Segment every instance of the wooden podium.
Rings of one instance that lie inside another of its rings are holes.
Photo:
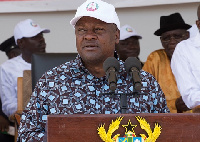
[[[114,132],[112,136],[119,133],[122,138],[125,134],[125,128],[121,125],[127,125],[130,118],[130,120],[133,125],[138,125],[134,129],[136,136],[141,137],[140,134],[145,134],[147,137],[148,135],[141,127],[135,116],[139,116],[144,118],[150,125],[153,132],[156,123],[160,124],[162,128],[161,133],[156,142],[200,142],[200,114],[196,113],[178,114],[171,114],[173,113],[166,114],[162,113],[158,114],[151,114],[143,113],[141,114],[102,114],[86,115],[82,114],[80,115],[76,114],[70,115],[49,115],[47,121],[47,142],[79,142],[77,141],[86,142],[103,142],[98,134],[97,128],[102,124],[105,124],[105,129],[107,133],[109,125],[119,116],[123,116],[123,118],[118,129]]]

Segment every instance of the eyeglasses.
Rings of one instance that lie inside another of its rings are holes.
[[[170,41],[172,38],[176,40],[176,41],[180,41],[183,37],[184,39],[185,34],[175,34],[171,35],[161,36],[161,41],[166,43],[170,42]]]

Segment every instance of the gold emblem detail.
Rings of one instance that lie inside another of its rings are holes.
[[[132,125],[131,120],[130,122],[130,118],[127,125],[122,125],[126,130],[125,134],[129,134],[127,133],[132,132],[132,133],[135,137],[136,135],[133,129],[138,125]]]
[[[158,138],[161,133],[161,129],[162,129],[160,125],[157,123],[155,123],[155,127],[153,133],[150,127],[150,124],[148,123],[147,122],[145,119],[139,116],[136,116],[137,121],[141,124],[140,125],[141,129],[145,130],[147,133],[149,137],[146,137],[145,134],[140,134],[141,136],[145,141],[146,142],[155,142],[157,138]]]
[[[141,138],[142,141],[147,142],[155,142],[157,138],[158,138],[161,133],[161,126],[157,123],[155,123],[155,126],[153,131],[151,130],[150,125],[145,119],[139,116],[136,116],[136,118],[140,125],[141,129],[145,130],[148,135],[148,137],[144,134],[140,134],[141,137],[136,137],[136,135],[134,131],[134,128],[138,125],[132,125],[130,118],[127,125],[122,125],[126,130],[125,135],[124,137],[120,137],[119,138],[120,134],[116,134],[112,139],[112,134],[118,129],[121,122],[123,118],[123,117],[119,116],[121,117],[116,118],[116,119],[114,122],[113,119],[110,125],[108,130],[106,134],[106,132],[105,127],[104,129],[105,124],[102,125],[102,123],[98,129],[98,133],[101,139],[105,142],[117,142],[123,140],[124,142],[128,142],[133,140],[137,138]]]
[[[123,118],[124,117],[118,117],[114,122],[112,119],[112,122],[109,126],[108,132],[106,133],[105,127],[104,129],[105,124],[100,126],[97,130],[98,130],[98,133],[101,139],[105,142],[114,142],[114,140],[110,137],[112,137],[112,133],[116,131],[119,127],[120,123]],[[119,137],[120,134],[118,134],[113,137],[114,139],[118,137]]]

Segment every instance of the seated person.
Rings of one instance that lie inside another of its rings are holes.
[[[139,39],[142,39],[142,35],[141,37],[132,27],[128,25],[125,25],[120,28],[120,39],[119,44],[116,45],[116,48],[115,48],[120,60],[124,61],[129,57],[135,57],[139,60],[140,60],[138,56],[139,56],[140,52],[140,46]],[[143,62],[139,61],[141,62],[141,66],[143,66]]]
[[[46,45],[45,40],[43,36],[43,33],[47,33],[50,31],[47,29],[41,29],[39,25],[35,23],[30,19],[26,19],[26,20],[20,22],[15,26],[14,31],[14,37],[16,45],[20,48],[21,52],[22,53],[18,56],[4,62],[0,67],[0,94],[2,102],[2,109],[5,114],[12,119],[14,114],[17,110],[17,78],[23,76],[23,71],[26,70],[31,70],[31,57],[33,53],[39,52],[44,53],[46,48]]]
[[[75,17],[70,22],[75,29],[76,41],[76,46],[78,53],[76,59],[65,63],[48,71],[40,78],[32,95],[30,101],[22,114],[20,126],[18,132],[18,141],[43,141],[44,139],[45,127],[48,115],[53,114],[112,114],[121,113],[120,102],[120,94],[133,94],[133,84],[131,80],[124,68],[124,62],[119,61],[120,65],[119,73],[117,75],[118,79],[114,97],[111,97],[106,76],[106,73],[103,68],[104,61],[109,57],[114,57],[115,45],[119,43],[120,27],[120,23],[116,12],[114,6],[100,0],[86,0],[77,10]],[[127,108],[126,113],[169,113],[164,95],[159,85],[153,76],[147,72],[141,70],[140,74],[142,83],[142,89],[138,92],[140,97],[135,97],[135,95],[127,95]]]
[[[179,13],[174,13],[167,16],[161,16],[160,19],[160,29],[159,29],[154,33],[156,36],[160,36],[160,40],[164,49],[160,49],[153,52],[149,55],[142,69],[152,74],[156,79],[160,85],[162,89],[163,93],[164,92],[167,103],[168,108],[169,108],[171,113],[183,112],[188,110],[187,106],[184,103],[181,97],[177,87],[176,81],[173,74],[172,73],[170,65],[172,55],[174,51],[177,44],[183,40],[185,40],[190,37],[189,36],[189,32],[187,31],[191,26],[185,23],[182,17]]]
[[[1,133],[1,132],[5,132],[9,130],[9,125],[14,126],[14,123],[10,121],[9,120],[7,116],[3,113],[2,108],[2,103],[0,98],[0,131],[1,131],[0,134],[0,140],[3,142],[14,142],[14,136],[7,134]],[[14,37],[13,36],[9,38],[0,44],[0,50],[6,53],[6,54],[8,58],[9,59],[10,59],[17,56],[21,54],[21,50],[19,48],[15,43]]]
[[[5,52],[8,58],[9,59],[10,59],[17,56],[21,54],[21,50],[19,48],[16,44],[14,38],[14,36],[11,37],[3,42],[2,44],[1,42],[0,49],[1,51]]]

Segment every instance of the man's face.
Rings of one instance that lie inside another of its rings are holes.
[[[114,55],[115,46],[119,41],[119,31],[114,24],[109,24],[97,19],[90,17],[81,17],[83,18],[79,19],[75,26],[76,44],[78,53],[79,53],[84,63],[89,63],[96,64],[100,63],[101,64],[109,57],[115,56]]]
[[[43,36],[43,33],[39,33],[39,34],[33,37],[27,38],[22,38],[21,45],[20,47],[23,53],[24,54],[28,56],[33,54],[34,53],[45,53],[46,45],[45,40]]]
[[[200,20],[196,20],[196,24],[199,30],[200,30]]]
[[[200,5],[199,5],[197,10],[197,14],[198,20],[196,20],[196,24],[199,30],[200,30]]]
[[[129,57],[138,57],[138,56],[140,52],[140,46],[138,37],[134,36],[131,37],[124,40],[120,40],[119,42],[120,43],[116,45],[116,50],[118,54],[120,59],[124,61]]]
[[[164,48],[167,55],[170,60],[171,60],[171,58],[177,44],[183,40],[187,39],[188,37],[189,39],[189,32],[185,31],[187,30],[181,29],[175,29],[177,30],[168,31],[162,34],[160,38],[162,45]]]

